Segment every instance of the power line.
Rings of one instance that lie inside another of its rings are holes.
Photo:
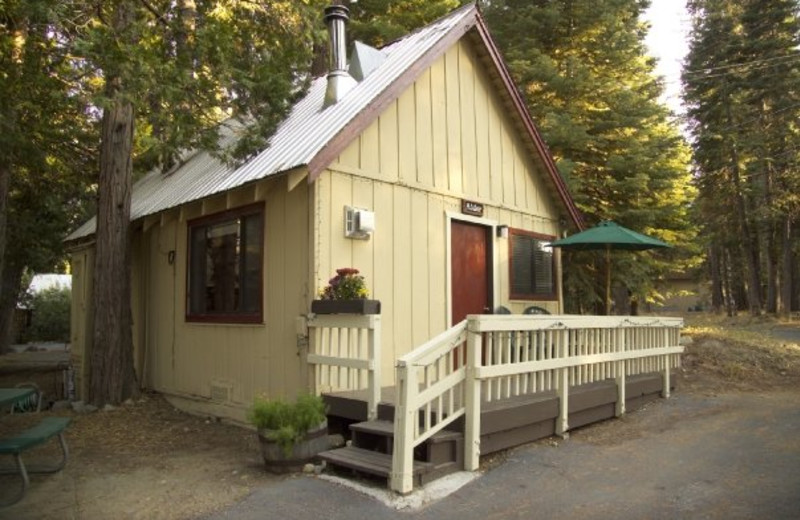
[[[734,65],[726,65],[727,68],[734,67],[740,67],[746,70],[729,70],[713,74],[707,74],[702,77],[698,71],[688,72],[689,76],[694,75],[700,76],[689,78],[695,81],[722,77],[740,74],[744,74],[756,70],[761,70],[782,65],[791,64],[796,61],[800,61],[800,53],[790,56],[783,56],[772,58],[767,58],[763,60],[754,60],[750,62]],[[779,59],[787,60],[779,63],[772,63]],[[758,67],[754,66],[760,63],[765,64]],[[683,75],[688,74],[684,70]]]

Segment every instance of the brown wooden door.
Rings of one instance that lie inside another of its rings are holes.
[[[491,252],[489,238],[491,228],[481,225],[452,220],[451,224],[452,324],[456,324],[463,320],[468,314],[481,314],[489,312],[491,305],[491,263],[490,258]]]

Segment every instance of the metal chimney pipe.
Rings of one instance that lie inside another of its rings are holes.
[[[325,8],[325,21],[328,28],[329,38],[329,72],[327,76],[327,86],[324,107],[337,103],[357,82],[347,73],[346,38],[346,24],[349,19],[349,9],[342,5],[332,5]]]

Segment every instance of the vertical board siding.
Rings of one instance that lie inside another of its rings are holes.
[[[294,322],[296,317],[307,312],[309,260],[308,185],[302,182],[289,193],[285,178],[277,178],[257,187],[253,186],[194,208],[185,208],[184,216],[206,214],[265,198],[263,288],[264,324],[187,323],[185,319],[186,274],[188,218],[165,219],[163,225],[155,224],[145,233],[143,257],[147,262],[144,282],[147,294],[144,315],[134,318],[146,320],[147,362],[145,385],[168,394],[204,400],[210,404],[220,404],[234,408],[239,419],[243,419],[245,409],[256,395],[264,394],[272,396],[293,395],[302,390],[303,377],[297,348]],[[212,387],[227,389],[229,399],[222,401],[212,400]],[[167,260],[169,251],[175,251],[175,263],[170,266]]]
[[[430,68],[421,75],[414,85],[415,101],[415,114],[416,130],[415,135],[416,181],[419,185],[434,186],[434,180],[432,146],[432,120],[431,81]]]
[[[460,41],[436,61],[342,152],[331,168],[373,179],[380,179],[463,198],[478,200],[488,205],[511,208],[519,213],[537,215],[539,222],[558,222],[556,201],[552,201],[545,183],[544,171],[530,156],[517,128],[482,64],[468,44]],[[546,232],[538,227],[530,231]]]
[[[375,125],[378,131],[378,138],[380,165],[378,172],[384,179],[390,182],[396,181],[398,177],[399,159],[399,151],[397,146],[398,138],[398,104],[394,103],[389,106],[378,120]]]
[[[446,256],[441,248],[441,244],[446,244],[446,227],[445,212],[451,208],[446,207],[445,199],[440,196],[428,196],[427,201],[427,212],[428,232],[427,281],[429,305],[427,317],[429,335],[432,336],[444,330],[447,325],[446,303],[447,299],[446,291],[447,283],[446,277],[448,272],[446,262]]]
[[[458,62],[459,46],[454,46],[448,50],[444,56],[446,106],[447,140],[449,189],[455,193],[462,193],[463,185],[462,149],[461,132],[462,128],[460,98]]]
[[[462,153],[462,177],[463,183],[462,188],[465,196],[475,199],[478,195],[478,179],[476,145],[475,114],[476,110],[476,93],[475,76],[476,72],[473,65],[474,58],[468,47],[460,45],[458,56],[458,68],[459,78],[457,87],[459,94],[460,128]]]
[[[447,92],[444,67],[439,63],[430,68],[431,110],[432,131],[431,142],[433,161],[433,172],[434,180],[433,187],[440,190],[449,190],[447,131]]]
[[[406,90],[397,100],[397,142],[389,144],[390,147],[396,147],[398,151],[399,163],[398,181],[408,183],[414,183],[416,178],[415,121],[415,86]]]
[[[492,200],[491,180],[492,176],[490,158],[490,145],[491,141],[490,124],[491,116],[490,111],[489,92],[484,75],[475,73],[474,77],[475,85],[475,97],[473,110],[475,117],[475,148],[477,185],[477,196],[482,199]]]
[[[339,266],[337,267],[356,267],[367,280],[375,280],[375,251],[371,243],[369,247],[352,247],[351,264]],[[375,207],[374,192],[374,182],[365,179],[354,177],[352,180],[352,188],[351,199],[355,207],[371,209]]]
[[[411,194],[410,222],[411,256],[411,271],[409,280],[411,287],[411,294],[412,324],[411,333],[413,345],[420,345],[430,338],[429,322],[428,318],[431,311],[429,307],[430,297],[429,270],[431,262],[435,259],[430,254],[429,234],[430,226],[428,222],[428,203],[429,195],[422,191],[413,190]]]
[[[76,395],[78,399],[88,399],[90,358],[93,340],[92,332],[93,328],[93,308],[92,303],[94,252],[94,246],[92,245],[70,254],[73,272],[72,281],[70,318],[71,322],[71,361],[74,371]]]
[[[412,240],[421,240],[420,231],[427,230],[427,223],[421,223],[424,227],[415,234],[414,225],[415,216],[411,210],[411,190],[402,186],[394,186],[392,192],[392,203],[391,212],[387,217],[393,221],[393,236],[392,253],[395,258],[393,275],[394,297],[385,312],[394,323],[395,336],[390,340],[393,346],[392,350],[397,357],[408,351],[413,343],[411,335],[413,331],[412,316],[412,246]],[[393,373],[394,359],[388,360],[389,356],[385,356],[383,360],[385,364],[389,364],[389,370],[383,370],[384,375]],[[376,293],[376,298],[380,299],[380,295]],[[384,337],[384,341],[390,338]]]
[[[550,201],[542,171],[532,160],[493,83],[469,44],[462,42],[454,46],[428,68],[339,157],[328,172],[317,179],[316,203],[322,212],[314,241],[321,257],[317,265],[315,290],[321,289],[336,268],[350,265],[365,273],[372,296],[382,301],[384,384],[390,384],[395,360],[447,327],[446,212],[459,212],[462,197],[485,203],[485,217],[511,226],[552,235],[558,234],[556,201]],[[368,241],[347,239],[343,236],[343,209],[346,204],[375,211],[377,230]],[[508,240],[495,239],[497,292],[501,302],[508,302]],[[553,312],[558,312],[558,302],[542,303]],[[511,303],[517,313],[530,303]]]
[[[381,372],[385,382],[394,372],[394,359],[401,354],[395,352],[395,321],[392,314],[394,309],[395,292],[402,289],[403,283],[398,288],[394,275],[396,264],[405,260],[395,254],[394,188],[392,184],[377,181],[374,185],[374,207],[376,214],[376,222],[378,231],[371,237],[369,241],[374,249],[374,265],[373,270],[374,276],[371,280],[367,279],[372,296],[382,302],[382,368]]]

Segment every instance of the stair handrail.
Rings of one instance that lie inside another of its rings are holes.
[[[413,485],[413,456],[414,448],[465,414],[464,392],[461,387],[466,379],[466,369],[462,360],[466,337],[467,319],[443,332],[416,349],[398,359],[396,365],[396,396],[394,426],[394,444],[390,487],[401,493],[411,492]],[[421,381],[418,376],[421,371],[423,376]]]

